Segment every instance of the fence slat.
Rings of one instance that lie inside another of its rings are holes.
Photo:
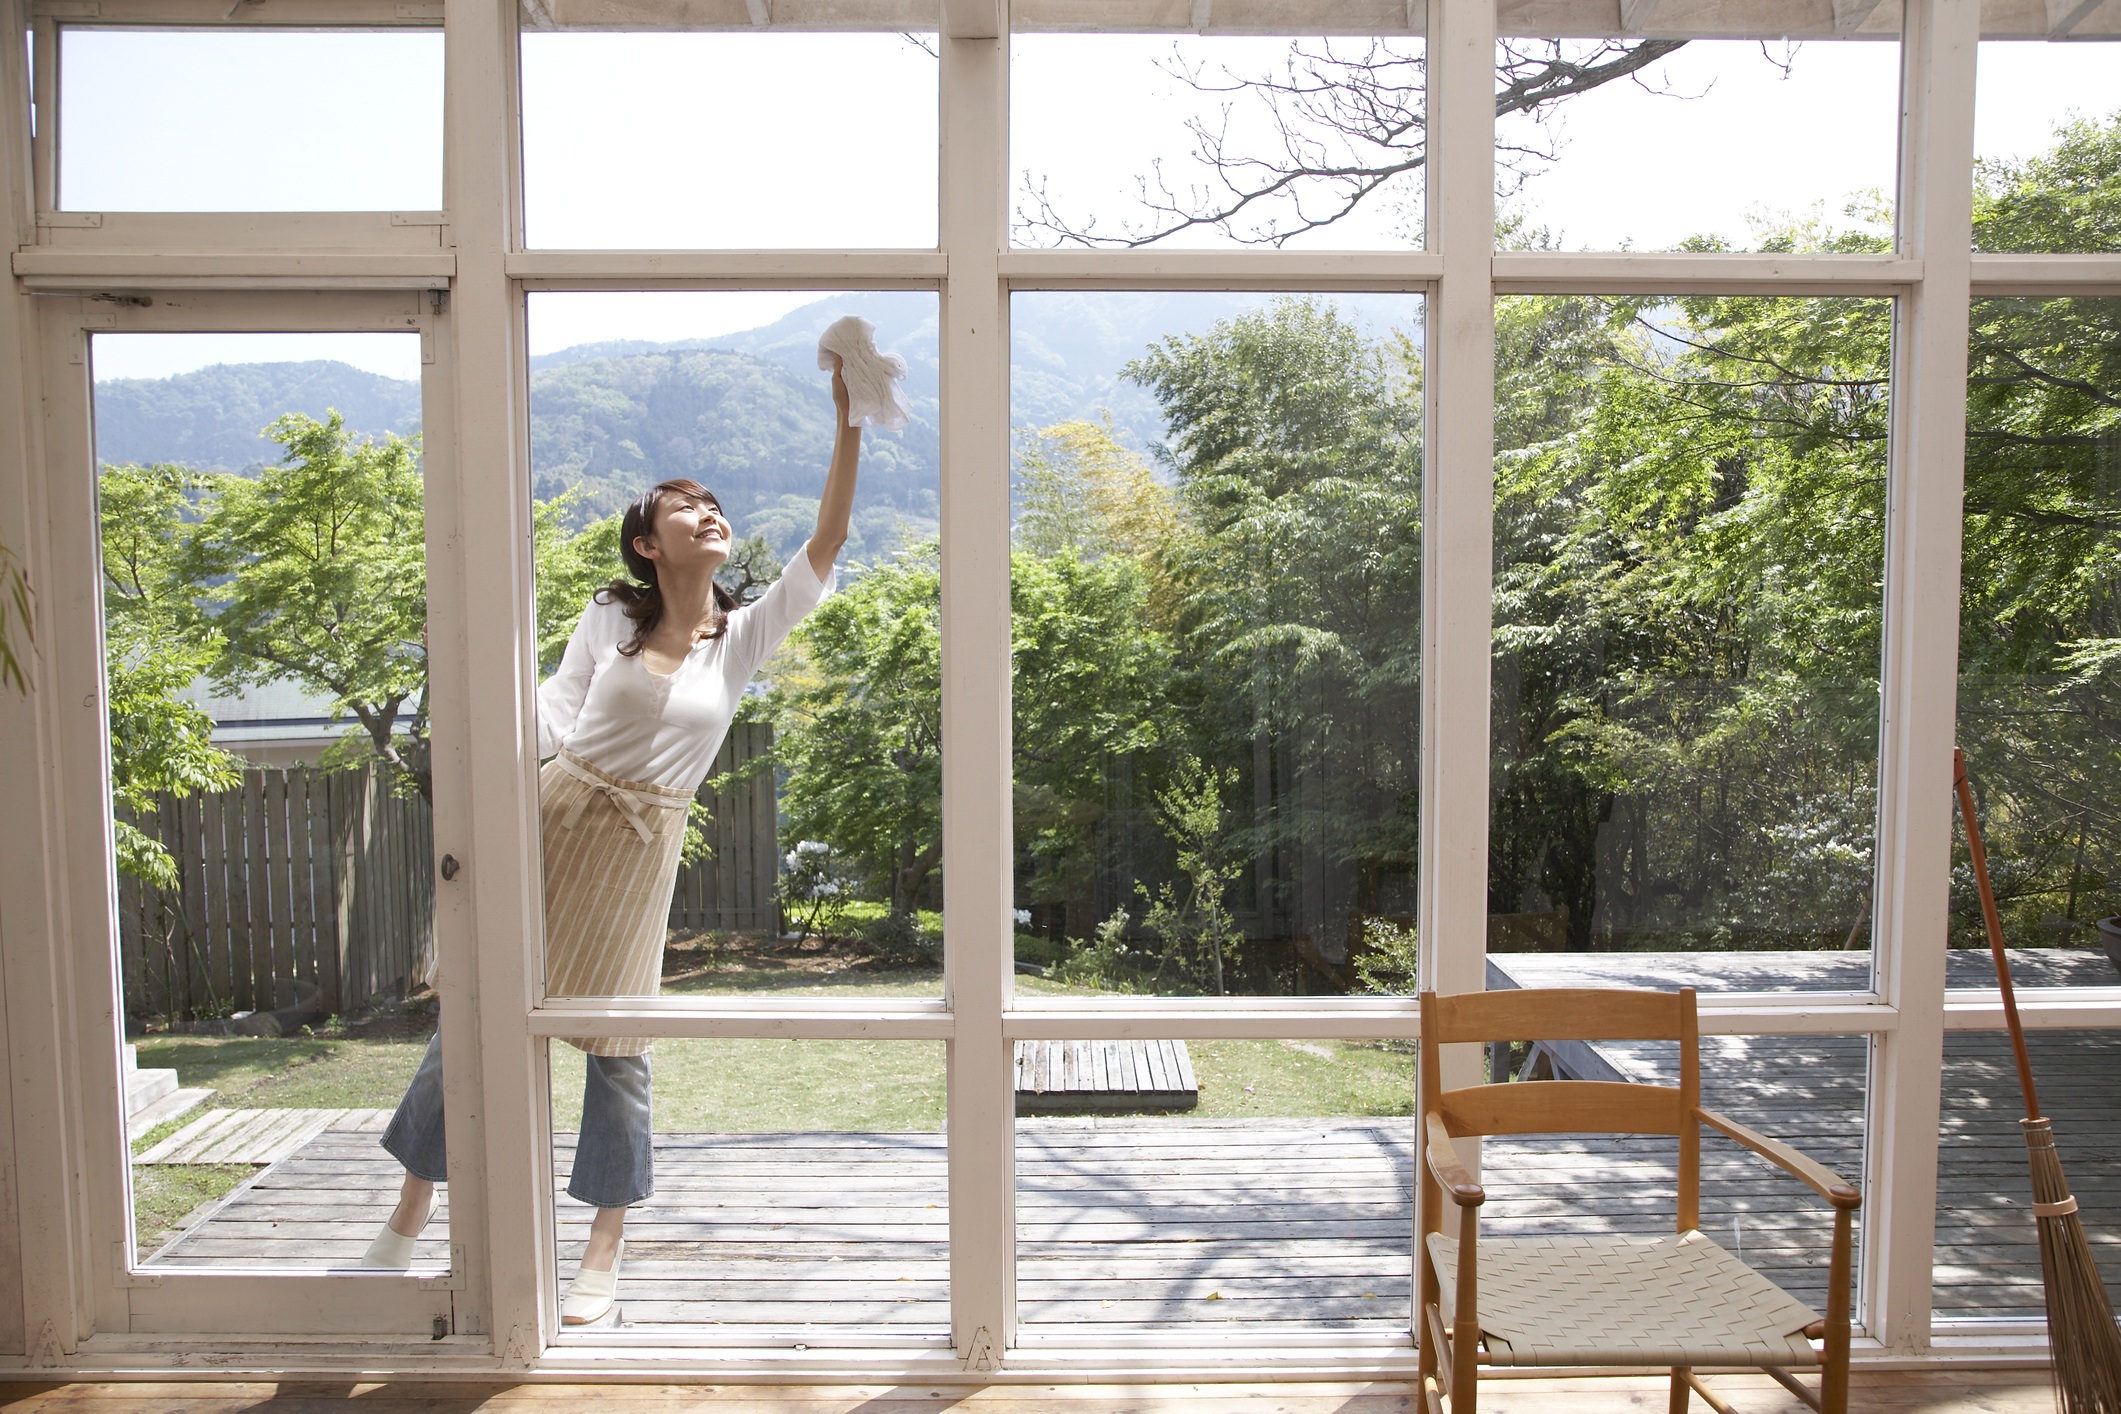
[[[271,944],[269,891],[270,873],[264,862],[265,836],[263,803],[264,771],[246,771],[243,796],[243,890],[245,934],[250,956],[253,999],[249,1005],[258,1010],[271,1010],[280,1005]]]
[[[279,922],[281,895],[284,888],[276,877],[279,851],[274,844],[273,778],[281,773],[260,771],[250,806],[252,839],[255,845],[251,866],[263,879],[252,888],[253,932],[273,984],[266,991],[263,1005],[276,1009],[293,1001],[293,978],[288,955],[283,952]]]
[[[202,944],[217,1001],[223,1009],[238,1009],[242,1004],[236,993],[236,976],[228,941],[227,914],[229,902],[223,831],[226,793],[217,793],[199,800]]]
[[[296,960],[296,977],[312,985],[319,985],[317,951],[314,944],[314,910],[309,869],[309,825],[310,807],[307,772],[298,767],[284,772],[288,867],[288,917],[290,945]],[[326,997],[322,1003],[329,1006],[332,999]]]

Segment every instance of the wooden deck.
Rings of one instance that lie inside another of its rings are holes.
[[[1404,1332],[1409,1301],[1414,1147],[1408,1118],[1210,1121],[1167,1116],[1023,1118],[1018,1123],[1018,1303],[1027,1333],[1121,1335],[1208,1324],[1224,1332]],[[941,1133],[809,1132],[657,1135],[659,1193],[631,1218],[620,1320],[645,1336],[744,1327],[743,1339],[809,1344],[940,1343],[947,1333],[947,1181]],[[2039,1270],[2007,1043],[1999,1034],[1947,1036],[1936,1304],[1941,1316],[2040,1316]],[[390,1209],[398,1170],[369,1134],[327,1130],[260,1174],[150,1257],[148,1266],[351,1267]],[[1566,1138],[1491,1140],[1484,1149],[1488,1231],[1507,1233],[1666,1230],[1675,1190],[1670,1142]],[[1852,1037],[1704,1037],[1704,1090],[1708,1101],[1861,1182],[1867,1039]],[[2032,1046],[2067,1168],[2109,1279],[2121,1272],[2121,1032],[2042,1032]],[[1820,1306],[1829,1217],[1802,1188],[1728,1143],[1705,1143],[1703,1228],[1813,1306]],[[1658,1078],[1670,1070],[1671,1047],[1600,1045],[1591,1059],[1620,1076]],[[557,1197],[561,1271],[571,1271],[587,1235],[589,1209]],[[416,1253],[416,1268],[439,1272],[447,1261],[446,1206]],[[1523,979],[1563,959],[1499,958]],[[559,1136],[554,1189],[563,1190],[573,1137]],[[1665,971],[1704,964],[1652,958],[1646,966]]]

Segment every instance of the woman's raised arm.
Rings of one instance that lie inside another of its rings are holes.
[[[850,398],[841,363],[836,358],[832,381],[836,434],[827,480],[820,501],[815,530],[806,549],[813,570],[821,581],[828,575],[849,534],[851,510],[855,494],[862,429],[848,426]]]

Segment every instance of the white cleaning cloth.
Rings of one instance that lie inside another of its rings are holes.
[[[875,325],[860,316],[848,315],[833,323],[819,339],[818,368],[829,371],[835,353],[843,362],[843,374],[850,394],[849,427],[873,426],[894,432],[907,427],[911,410],[900,385],[908,370],[903,357],[879,352],[874,341]]]

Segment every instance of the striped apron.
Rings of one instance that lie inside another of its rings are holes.
[[[550,996],[591,998],[655,996],[659,990],[669,911],[692,795],[684,790],[618,778],[564,749],[540,770],[540,805],[544,876],[546,991]],[[647,1038],[569,1039],[568,1044],[598,1056],[640,1056],[650,1051]]]

